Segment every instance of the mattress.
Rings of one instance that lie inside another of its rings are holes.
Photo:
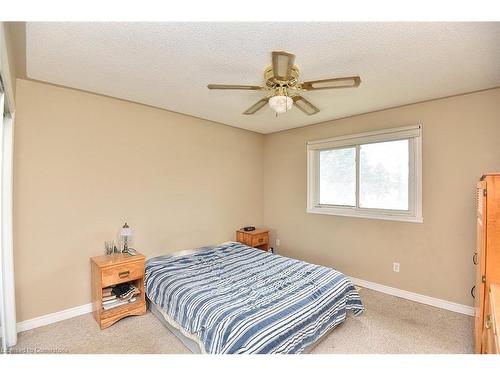
[[[147,297],[168,324],[195,343],[202,353],[220,354],[225,353],[301,353],[306,351],[324,335],[346,319],[349,311],[359,315],[363,310],[363,305],[356,289],[348,277],[333,269],[261,251],[239,243],[226,243],[215,247],[208,247],[180,254],[159,257],[147,260],[145,280]]]

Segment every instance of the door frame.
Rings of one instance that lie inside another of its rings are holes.
[[[10,347],[17,344],[16,313],[14,275],[12,217],[13,204],[12,187],[13,165],[13,148],[15,109],[14,90],[14,83],[15,77],[11,76],[5,33],[5,23],[0,21],[0,83],[3,92],[2,115],[0,119],[0,259],[0,278],[0,283],[3,314],[0,310],[2,325],[1,331],[2,337],[2,346]]]

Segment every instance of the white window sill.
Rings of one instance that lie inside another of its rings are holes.
[[[423,223],[423,217],[419,215],[414,215],[406,213],[389,212],[385,212],[381,210],[359,210],[349,208],[323,207],[313,207],[307,209],[306,213],[340,216],[360,218],[384,220],[395,221],[419,223]]]

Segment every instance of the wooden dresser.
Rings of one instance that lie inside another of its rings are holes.
[[[245,244],[245,245],[257,248],[265,251],[269,250],[269,229],[256,229],[252,231],[237,230],[236,235],[236,240],[241,243]]]
[[[474,341],[476,353],[483,353],[492,352],[491,345],[487,345],[488,335],[492,326],[491,301],[492,294],[498,296],[494,284],[500,284],[500,174],[489,174],[483,176],[477,186],[477,213],[476,222],[477,232],[476,251],[473,256],[473,261],[476,266],[476,282],[471,292],[475,299],[475,318]]]
[[[91,258],[92,297],[93,311],[93,315],[101,329],[107,328],[122,318],[133,315],[141,315],[146,313],[146,306],[144,288],[144,276],[145,256],[140,254],[132,256],[121,253],[120,254],[106,255]],[[104,310],[103,305],[103,289],[112,286],[129,282],[139,289],[140,293],[136,298],[135,302],[128,303],[108,310]]]

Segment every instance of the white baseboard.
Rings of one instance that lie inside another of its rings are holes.
[[[57,322],[92,312],[92,302],[87,304],[83,305],[61,311],[45,315],[17,323],[16,327],[18,332],[22,332]]]
[[[455,312],[467,315],[474,316],[474,307],[460,304],[411,292],[372,282],[350,277],[354,284],[363,287],[387,294],[436,307]]]
[[[387,286],[364,280],[350,277],[354,284],[363,287],[387,294],[436,307],[467,315],[474,316],[474,309],[473,307],[460,304],[411,292]],[[92,303],[83,305],[53,313],[17,323],[17,332],[22,332],[71,318],[92,312]]]

